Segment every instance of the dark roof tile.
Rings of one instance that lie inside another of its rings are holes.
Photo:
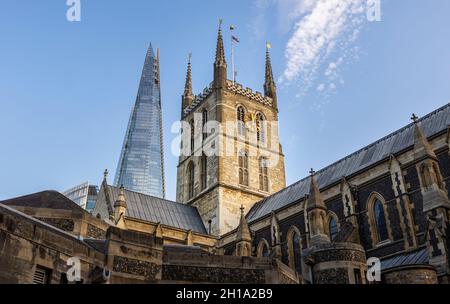
[[[428,253],[426,248],[423,248],[412,252],[404,253],[385,259],[381,261],[381,267],[382,271],[384,271],[395,268],[399,267],[415,265],[427,265],[429,261]]]
[[[161,224],[200,233],[207,234],[207,232],[197,208],[187,205],[131,191],[125,189],[125,196],[127,207],[126,215],[129,217],[143,220],[155,223],[161,223]],[[119,188],[108,185],[108,190],[110,193],[112,206],[118,197]]]

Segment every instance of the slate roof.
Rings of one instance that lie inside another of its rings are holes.
[[[71,200],[62,194],[56,191],[48,190],[28,195],[10,199],[2,201],[0,203],[9,206],[26,207],[41,208],[70,210],[72,210],[83,212],[88,212]]]
[[[155,197],[131,191],[125,189],[124,192],[127,205],[126,216],[151,222],[179,228],[196,232],[207,234],[207,231],[205,227],[198,211],[195,207]],[[109,193],[111,207],[113,207],[114,203],[117,199],[119,191],[119,188],[108,185],[107,186]]]
[[[381,261],[381,270],[384,271],[395,268],[399,267],[415,265],[427,265],[429,261],[428,253],[426,248],[424,248],[419,250],[411,252],[401,254],[385,259]]]
[[[347,177],[390,157],[390,155],[398,153],[414,146],[414,124],[410,124],[405,127],[377,141],[354,153],[317,172],[316,175],[319,187],[321,189],[331,185],[336,182],[340,181],[343,177]],[[309,191],[310,178],[307,177],[255,204],[249,211],[246,217],[249,222],[255,221],[285,206],[300,200],[304,198]],[[430,137],[446,130],[450,124],[450,103],[419,119],[421,126],[426,136]]]

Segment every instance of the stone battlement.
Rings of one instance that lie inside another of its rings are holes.
[[[245,89],[242,84],[236,83],[231,82],[233,81],[227,81],[227,89],[232,92],[239,95],[244,96],[252,100],[263,103],[264,105],[272,107],[273,106],[273,102],[271,98],[267,97],[265,97],[262,93],[257,91],[255,92],[251,89],[247,87]]]
[[[242,84],[236,83],[231,82],[233,81],[227,80],[227,90],[239,95],[246,97],[251,100],[262,103],[267,106],[272,107],[273,103],[272,99],[263,95],[262,93],[257,91],[255,92],[249,87],[244,88]],[[193,103],[184,110],[184,115],[188,115],[190,113],[208,97],[213,91],[213,83],[211,82],[201,93],[195,96]]]
[[[192,111],[200,104],[212,93],[213,89],[212,85],[213,85],[212,81],[200,94],[196,95],[192,104],[185,109],[184,110],[184,115],[187,115]]]

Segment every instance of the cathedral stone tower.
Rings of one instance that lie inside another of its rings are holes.
[[[273,77],[268,47],[266,53],[266,73],[264,87],[264,95],[227,79],[227,67],[221,27],[219,27],[214,66],[213,82],[200,94],[195,96],[192,92],[191,63],[189,59],[185,88],[182,98],[182,131],[181,154],[179,160],[177,176],[177,201],[196,206],[205,224],[214,235],[222,235],[239,226],[241,205],[249,210],[253,204],[285,187],[285,177],[284,158],[278,136],[278,113],[275,83]]]

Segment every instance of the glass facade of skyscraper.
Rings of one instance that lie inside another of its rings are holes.
[[[90,185],[88,181],[84,183],[67,190],[63,192],[63,195],[70,199],[84,209],[90,212],[94,209],[98,193],[98,187],[94,185]]]
[[[164,198],[165,194],[163,154],[162,118],[159,67],[159,54],[155,55],[153,48],[149,46],[146,56],[136,100],[129,121],[115,177],[114,184],[117,186],[123,185],[126,189],[157,197]]]

